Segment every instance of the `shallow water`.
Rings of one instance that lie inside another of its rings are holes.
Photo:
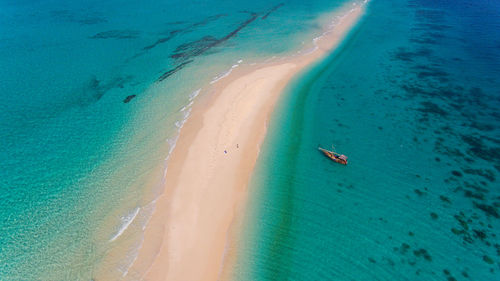
[[[369,4],[367,13],[342,47],[320,64],[300,76],[289,88],[273,118],[253,180],[251,200],[235,272],[236,280],[496,280],[500,278],[500,187],[498,180],[500,173],[500,48],[500,5],[491,1],[394,1],[374,0]],[[339,152],[349,155],[349,166],[343,166],[332,162],[317,150],[318,144],[329,149],[333,143]]]
[[[52,1],[3,1],[0,5],[0,124],[0,280],[89,280],[105,271],[116,279],[125,274],[140,245],[142,231],[154,207],[154,199],[160,192],[167,159],[196,93],[210,94],[208,85],[240,61],[250,63],[297,51],[319,33],[318,16],[339,6],[343,1],[289,1],[285,3],[264,1],[198,1],[187,4],[183,1]]]

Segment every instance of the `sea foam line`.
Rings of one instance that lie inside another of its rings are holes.
[[[224,72],[222,74],[215,77],[214,78],[211,82],[210,80],[210,84],[213,84],[226,77],[233,71],[233,69],[237,68],[243,61],[241,58],[240,60],[238,60],[236,64],[232,65],[231,68]]]
[[[201,93],[202,88],[199,88],[191,93],[189,96],[189,103],[181,108],[179,112],[183,113],[182,119],[175,122],[174,124],[177,129],[174,136],[166,139],[167,144],[169,145],[169,149],[167,155],[164,160],[164,164],[163,183],[165,182],[168,166],[168,160],[176,145],[177,141],[179,137],[180,131],[189,118],[195,98]]]
[[[140,242],[138,243],[139,245],[130,251],[130,255],[126,255],[130,258],[124,262],[123,267],[123,269],[119,267],[119,270],[122,271],[122,277],[125,277],[128,273],[130,269],[137,259],[139,255],[139,252],[141,248],[144,241],[144,238],[142,237]],[[127,265],[127,261],[129,261],[128,263]]]
[[[144,236],[141,236],[141,240],[139,242],[129,253],[128,257],[130,257],[127,265],[127,259],[121,268],[125,269],[120,269],[122,272],[122,277],[125,277],[138,258],[140,250],[144,242]],[[142,226],[141,228],[144,232],[148,224],[156,207],[157,198],[141,208],[141,214],[139,219]]]
[[[199,94],[201,92],[201,88],[199,88],[189,95],[189,101],[193,101]]]
[[[123,232],[127,229],[137,216],[141,208],[140,207],[136,207],[133,212],[130,213],[126,215],[121,218],[122,223],[118,231],[109,241],[112,242],[114,241],[123,234]]]

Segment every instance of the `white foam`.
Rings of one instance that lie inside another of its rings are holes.
[[[133,210],[133,211],[126,215],[122,217],[121,218],[122,223],[118,231],[109,241],[112,242],[114,241],[123,234],[123,233],[130,225],[134,220],[138,214],[140,210],[140,207],[138,207]]]
[[[233,67],[232,67],[227,71],[220,75],[215,77],[214,78],[210,83],[211,84],[213,84],[226,77],[231,73],[234,67],[234,64]]]
[[[137,259],[141,248],[144,242],[144,236],[142,236],[140,240],[133,245],[127,253],[125,259],[122,260],[122,265],[118,266],[118,270],[122,272],[122,277],[124,277],[128,274],[129,270],[133,265]],[[141,209],[141,212],[137,215],[137,219],[136,219],[139,223],[143,232],[146,228],[150,220],[156,207],[157,198],[155,199],[141,208],[138,207],[137,209]]]
[[[167,155],[165,159],[166,162],[169,159],[170,155],[174,149],[175,148],[178,137],[178,133],[177,135],[171,138],[169,138],[166,140],[169,146],[169,150]]]
[[[156,207],[157,198],[155,199],[146,205],[142,207],[142,210],[144,211],[141,212],[142,216],[142,230],[145,230],[153,214]]]
[[[328,26],[329,27],[327,31],[323,32],[321,35],[314,38],[312,40],[314,47],[304,50],[298,51],[297,53],[306,55],[314,52],[319,49],[317,42],[322,39],[322,37],[332,32],[333,28],[338,24],[344,20],[349,14],[354,12],[358,9],[357,7],[349,10],[347,13],[340,16],[338,15],[333,17],[333,18]],[[365,5],[368,1],[369,0],[364,0],[363,2]],[[353,6],[357,6],[357,3],[353,3]]]
[[[241,58],[240,60],[238,60],[236,64],[232,65],[231,68],[221,74],[222,75],[215,76],[213,80],[209,82],[211,83],[209,84],[213,84],[226,77],[231,73],[233,69],[238,67],[243,61]]]
[[[313,43],[316,44],[318,40],[320,40],[323,36],[324,34],[321,35],[314,38],[313,39]]]
[[[201,92],[201,88],[198,89],[189,95],[189,100],[191,101],[195,99],[199,94]]]
[[[187,110],[183,110],[183,119],[175,122],[175,126],[180,130],[186,122],[190,114],[191,110],[191,108],[187,108]]]
[[[144,240],[143,236],[140,241],[133,246],[127,253],[125,257],[122,261],[121,265],[118,266],[118,270],[122,272],[122,277],[124,277],[128,274],[129,270],[138,258],[139,252],[141,248],[144,241]]]
[[[199,94],[199,90],[197,91],[196,91],[194,95],[190,96],[190,100],[189,104],[185,106],[179,111],[183,113],[183,119],[179,120],[174,123],[177,130],[174,137],[169,138],[165,139],[169,146],[169,149],[167,155],[165,159],[165,167],[163,177],[164,181],[165,180],[167,172],[168,166],[168,162],[169,158],[175,147],[178,139],[179,137],[180,131],[184,125],[187,121],[190,115],[194,101],[193,99]]]
[[[318,51],[318,46],[314,45],[316,46],[314,46],[311,48],[304,50],[303,50],[301,54],[307,55],[316,51],[317,49]]]

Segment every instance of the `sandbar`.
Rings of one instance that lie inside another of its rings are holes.
[[[189,118],[182,128],[175,148],[170,156],[163,194],[157,199],[155,211],[145,231],[143,244],[138,257],[130,269],[125,279],[158,281],[171,280],[219,280],[230,275],[231,259],[232,252],[227,250],[234,248],[232,236],[235,221],[244,210],[248,192],[248,184],[259,155],[260,147],[266,134],[268,121],[279,98],[288,83],[300,72],[332,51],[355,25],[364,12],[364,5],[349,6],[350,11],[342,19],[316,40],[314,50],[273,62],[242,66],[236,69],[227,77],[214,84],[212,92],[197,99]]]

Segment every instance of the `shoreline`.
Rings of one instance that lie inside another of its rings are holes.
[[[182,128],[175,147],[170,156],[163,193],[157,200],[155,210],[145,230],[143,244],[135,261],[124,278],[126,280],[208,280],[229,279],[231,270],[230,266],[234,260],[237,239],[232,239],[239,226],[234,225],[244,210],[248,191],[248,183],[256,163],[262,143],[266,134],[268,121],[281,94],[287,85],[296,75],[334,50],[363,15],[365,5],[352,6],[352,2],[350,6],[337,9],[345,14],[336,25],[314,41],[315,45],[314,50],[276,62],[253,65],[242,65],[232,71],[231,75],[222,78],[212,85],[212,94],[200,96],[192,108],[190,116]]]

